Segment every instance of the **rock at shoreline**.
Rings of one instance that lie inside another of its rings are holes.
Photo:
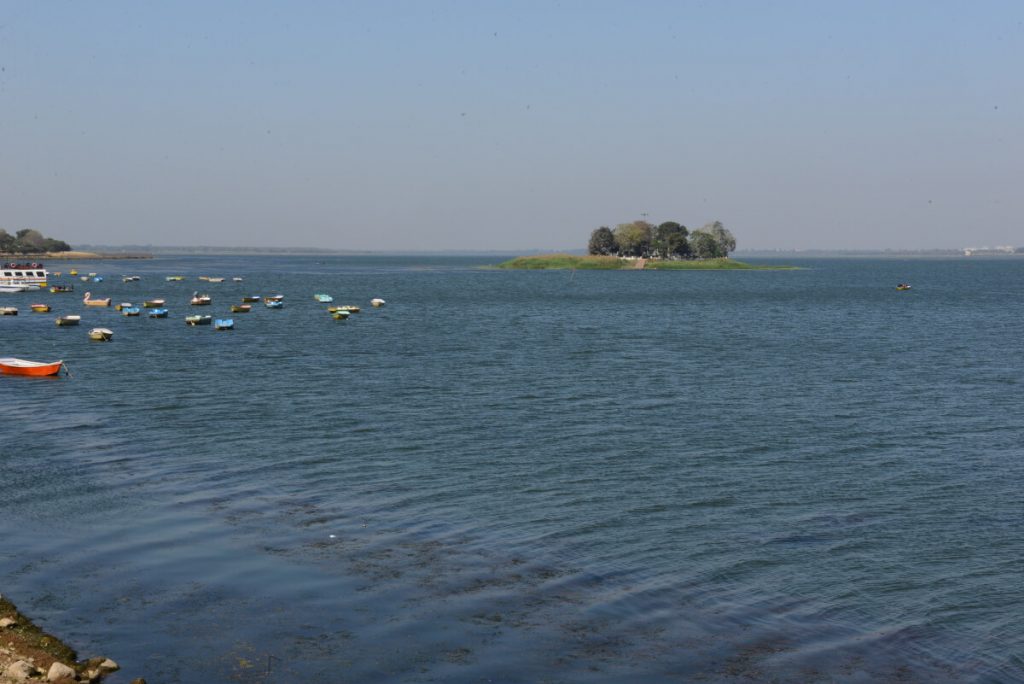
[[[51,664],[47,674],[47,680],[51,682],[74,681],[76,677],[76,673],[74,669],[58,661],[56,661]]]
[[[4,676],[9,678],[14,681],[26,681],[34,675],[36,671],[35,667],[31,664],[23,660],[18,660],[8,665],[4,672]]]
[[[109,658],[99,657],[92,658],[85,662],[78,662],[76,652],[55,637],[39,629],[8,600],[0,596],[0,627],[3,631],[0,643],[0,684],[17,684],[28,681],[40,682],[45,681],[55,684],[75,684],[79,682],[99,682],[108,674],[120,669],[119,665]]]

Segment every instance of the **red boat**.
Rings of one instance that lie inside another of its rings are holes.
[[[48,376],[57,375],[60,371],[63,365],[63,361],[58,361],[49,363],[37,362],[14,358],[0,358],[0,373],[11,375],[34,376]]]

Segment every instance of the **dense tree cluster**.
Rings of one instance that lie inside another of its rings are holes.
[[[672,259],[704,259],[725,257],[736,248],[736,240],[720,221],[716,221],[691,232],[679,222],[669,221],[656,226],[645,221],[638,220],[630,223],[618,224],[614,230],[604,226],[592,231],[587,251],[593,255]]]
[[[5,229],[0,229],[0,253],[17,254],[37,254],[41,253],[70,251],[71,247],[64,241],[44,237],[39,231],[32,229],[23,229],[18,231],[12,236]]]

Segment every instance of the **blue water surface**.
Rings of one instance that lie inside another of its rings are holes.
[[[0,318],[0,355],[67,362],[71,376],[55,379],[0,377],[0,591],[87,656],[102,652],[123,666],[115,682],[317,681],[676,682],[1024,682],[1024,521],[1021,411],[1024,259],[798,259],[795,272],[506,271],[481,268],[499,257],[210,256],[47,264],[53,270],[101,273],[102,284],[57,276],[77,292],[0,295],[22,315]],[[243,294],[285,294],[285,308],[236,314],[233,332],[183,324],[191,312],[224,317]],[[166,298],[169,319],[132,318],[81,304],[83,290],[119,303]],[[364,310],[336,322],[312,296],[323,291]],[[111,343],[90,342],[85,332],[96,325],[114,330]],[[81,313],[81,328],[58,328],[53,318]],[[187,305],[195,290],[213,296],[210,308]],[[53,305],[50,315],[29,312],[35,300]],[[142,275],[140,282],[121,283],[122,272]]]

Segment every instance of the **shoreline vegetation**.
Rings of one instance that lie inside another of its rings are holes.
[[[0,596],[0,684],[17,683],[28,681],[47,681],[63,684],[71,684],[77,682],[99,682],[107,675],[119,669],[118,665],[108,658],[100,657],[79,660],[76,652],[58,638],[44,631],[18,610],[16,606],[5,597]],[[144,680],[136,679],[133,684],[144,684]]]
[[[66,261],[73,260],[98,260],[121,259],[149,259],[153,258],[151,254],[131,253],[102,253],[68,250],[69,251],[30,253],[16,253],[0,252],[0,260],[5,262],[30,263],[46,261],[62,260]]]
[[[546,254],[534,256],[520,256],[494,266],[499,269],[538,270],[796,270],[800,267],[784,265],[756,265],[738,261],[725,257],[718,258],[686,260],[628,258],[615,256],[597,255]]]

